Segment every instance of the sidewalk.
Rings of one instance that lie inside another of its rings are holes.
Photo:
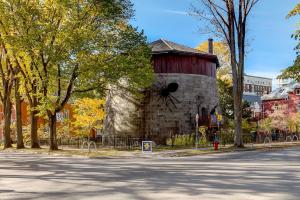
[[[13,152],[31,154],[39,154],[52,157],[52,156],[63,157],[75,157],[92,158],[103,159],[126,158],[128,159],[133,158],[156,158],[179,157],[184,157],[201,155],[210,154],[216,154],[232,152],[249,151],[268,151],[287,148],[298,147],[300,146],[300,142],[284,142],[280,143],[256,144],[249,144],[245,145],[245,148],[241,148],[237,149],[231,145],[226,146],[220,145],[218,150],[216,151],[211,147],[194,149],[196,148],[176,149],[175,147],[174,150],[170,149],[164,150],[153,148],[153,153],[144,153],[140,150],[131,150],[133,151],[110,149],[102,149],[92,150],[89,154],[88,150],[74,149],[69,149],[64,147],[63,149],[56,151],[51,151],[46,147],[39,149],[28,149],[30,148],[22,149],[17,149],[13,148],[2,150],[0,151],[5,152]]]

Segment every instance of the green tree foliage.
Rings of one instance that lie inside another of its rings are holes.
[[[293,65],[289,67],[282,71],[282,74],[277,77],[279,79],[292,79],[297,81],[300,82],[300,54],[299,56],[300,50],[300,31],[299,27],[291,37],[298,41],[298,43],[296,47],[295,46],[295,50],[297,54],[297,58],[295,60]],[[295,8],[288,14],[287,18],[293,17],[299,15],[300,15],[300,3],[295,6]]]
[[[32,101],[32,110],[36,111],[38,115],[48,118],[50,130],[50,149],[57,149],[56,136],[56,114],[61,111],[70,98],[79,94],[96,92],[103,94],[109,84],[120,85],[121,82],[126,81],[127,90],[133,91],[151,84],[152,78],[152,68],[150,62],[150,51],[146,43],[145,36],[127,23],[133,13],[131,1],[123,0],[85,1],[52,1],[48,0],[22,1],[11,0],[9,1],[1,1],[1,9],[2,27],[7,31],[3,40],[9,50],[11,59],[21,70],[24,88],[28,101]]]
[[[295,60],[293,65],[283,70],[281,74],[276,78],[280,79],[292,79],[298,82],[300,82],[300,56],[297,56],[296,60]]]
[[[233,87],[230,81],[227,79],[221,80],[223,79],[218,79],[217,81],[218,87],[219,103],[221,110],[222,114],[228,119],[234,119],[234,100],[232,94]],[[252,113],[250,108],[250,104],[246,101],[243,101],[242,106],[242,115],[243,119],[247,119],[251,118]]]

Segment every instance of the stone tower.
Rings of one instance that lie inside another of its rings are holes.
[[[189,134],[194,132],[195,128],[195,115],[198,113],[200,117],[199,123],[205,125],[209,125],[209,117],[211,112],[218,106],[218,102],[216,80],[216,70],[219,64],[216,56],[212,54],[212,42],[209,42],[210,53],[203,52],[162,39],[150,43],[152,50],[152,59],[155,75],[155,81],[152,87],[145,89],[143,99],[137,100],[129,95],[112,91],[109,100],[110,104],[109,108],[108,117],[110,124],[106,130],[115,134],[124,134],[139,137],[152,139],[158,143],[164,143],[166,138],[170,136],[171,133],[176,134]]]

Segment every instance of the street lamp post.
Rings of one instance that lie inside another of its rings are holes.
[[[199,118],[199,114],[196,114],[195,120],[196,122],[196,126],[195,141],[195,147],[197,151],[198,145],[198,128]]]

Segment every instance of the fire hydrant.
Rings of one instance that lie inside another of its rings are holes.
[[[214,150],[216,150],[217,152],[218,148],[219,142],[220,141],[216,140],[214,142]]]

